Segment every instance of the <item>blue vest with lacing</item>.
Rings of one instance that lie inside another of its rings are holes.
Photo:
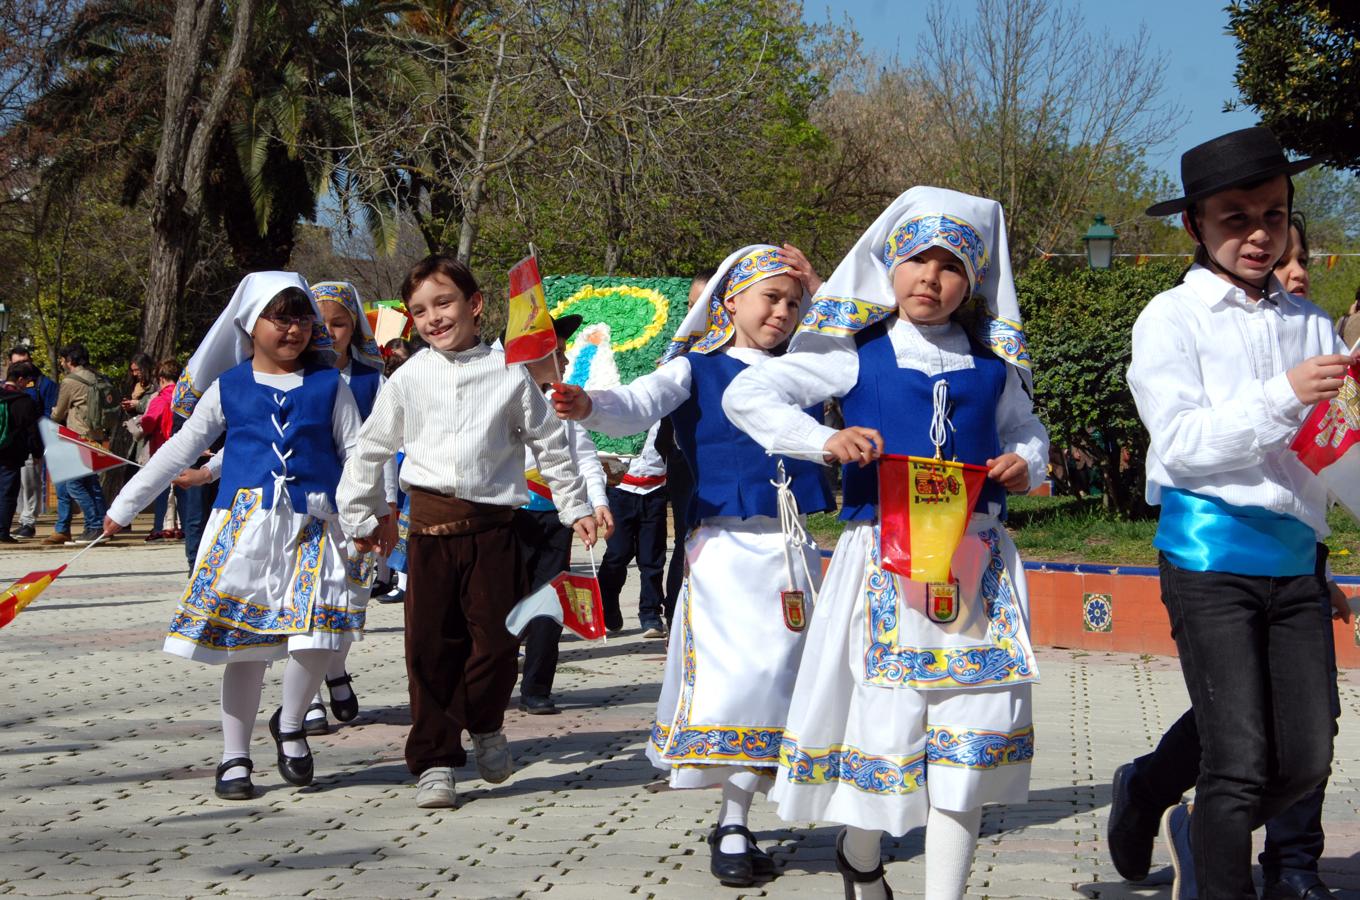
[[[676,443],[690,467],[695,486],[690,502],[687,521],[694,524],[708,518],[722,516],[744,518],[778,516],[777,492],[771,481],[777,476],[776,465],[780,457],[772,456],[732,423],[723,412],[721,400],[728,385],[748,365],[722,352],[709,355],[688,353],[692,376],[690,397],[671,414]],[[782,457],[800,512],[805,514],[834,508],[834,500],[820,464]],[[807,411],[820,420],[821,406]]]
[[[334,494],[342,472],[332,430],[333,411],[341,375],[334,367],[310,367],[304,370],[302,385],[286,392],[256,382],[249,359],[220,376],[219,387],[227,433],[216,508],[229,509],[239,488],[262,488],[262,506],[267,509],[273,507],[275,478],[284,475],[292,507],[299,512],[307,510],[306,496],[310,493],[325,494],[334,508]]]
[[[886,453],[932,458],[936,450],[930,438],[934,385],[941,380],[948,384],[948,417],[951,424],[943,450],[944,459],[980,465],[1000,455],[1001,447],[995,416],[1006,381],[1006,363],[969,338],[975,367],[930,376],[919,370],[898,367],[886,322],[873,325],[855,335],[860,372],[854,388],[840,401],[846,426],[872,427],[882,433]],[[878,464],[861,467],[853,463],[843,468],[842,520],[874,520],[879,502]],[[990,503],[999,505],[1004,516],[1006,493],[1003,486],[988,478],[976,509],[984,512]]]
[[[375,368],[352,358],[350,368],[350,377],[348,385],[355,400],[362,420],[366,421],[371,414],[380,384],[381,372]]]

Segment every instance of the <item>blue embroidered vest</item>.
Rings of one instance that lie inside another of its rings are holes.
[[[777,493],[770,481],[776,477],[776,457],[768,455],[760,445],[730,422],[722,410],[722,395],[733,379],[748,366],[744,363],[723,353],[706,354],[688,353],[693,378],[690,397],[671,414],[676,444],[690,467],[695,486],[689,505],[687,521],[692,524],[717,516],[746,518],[778,516]],[[801,513],[807,514],[834,508],[834,500],[820,464],[784,458],[785,469],[792,482],[792,490]],[[807,411],[820,420],[819,407]]]
[[[366,421],[371,414],[379,386],[381,374],[378,370],[356,359],[351,360],[349,387],[354,397],[362,420]]]
[[[1002,452],[996,424],[996,413],[1006,381],[1005,363],[970,339],[975,368],[947,372],[933,377],[919,370],[898,367],[888,330],[891,320],[871,326],[856,335],[859,369],[857,383],[841,402],[845,425],[876,428],[883,436],[887,454],[933,457],[935,449],[929,435],[935,382],[942,380],[948,383],[949,420],[952,425],[943,452],[944,459],[982,465]],[[842,520],[874,520],[879,500],[877,463],[862,468],[852,463],[843,468]],[[976,509],[985,511],[989,504],[999,504],[1004,514],[1006,492],[1000,484],[988,479]]]
[[[305,369],[302,385],[285,393],[256,382],[249,359],[220,376],[219,387],[226,423],[227,435],[216,508],[230,509],[237,491],[242,488],[262,488],[262,506],[267,509],[274,505],[274,473],[286,473],[289,498],[295,511],[305,511],[307,493],[325,494],[334,507],[334,494],[342,472],[332,432],[333,411],[341,373],[330,366]]]

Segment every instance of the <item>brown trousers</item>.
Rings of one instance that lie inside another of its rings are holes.
[[[412,723],[405,750],[408,767],[415,776],[432,767],[465,765],[467,757],[461,741],[461,732],[486,733],[500,729],[517,676],[518,639],[505,628],[505,618],[524,593],[520,548],[507,508],[503,515],[481,516],[471,534],[421,534],[422,530],[444,530],[430,524],[436,519],[451,520],[448,515],[430,515],[432,495],[412,490],[412,532],[408,540],[408,593],[405,609],[405,641]],[[445,497],[433,502],[446,510]]]

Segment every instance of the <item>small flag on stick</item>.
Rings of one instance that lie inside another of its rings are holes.
[[[915,582],[946,584],[952,582],[951,563],[985,483],[987,468],[980,466],[918,457],[885,455],[879,459],[880,533],[882,566]]]
[[[65,570],[66,564],[52,570],[30,572],[0,593],[0,629],[9,624],[58,576]]]
[[[75,432],[47,418],[41,418],[38,424],[44,447],[44,458],[50,477],[55,484],[125,465],[139,465],[132,461],[111,453],[101,446],[85,441]]]
[[[505,360],[507,364],[532,362],[545,357],[556,350],[557,340],[535,258],[530,256],[516,264],[509,272],[510,296],[505,341]]]
[[[1348,369],[1338,396],[1327,403],[1320,403],[1312,411],[1291,444],[1291,448],[1303,463],[1323,481],[1335,499],[1360,521],[1360,363],[1352,363]]]

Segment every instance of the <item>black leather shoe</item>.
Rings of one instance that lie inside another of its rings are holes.
[[[279,774],[288,782],[299,787],[306,786],[312,783],[314,775],[313,757],[310,751],[303,757],[291,757],[284,754],[283,745],[284,741],[302,741],[306,746],[306,732],[301,730],[284,733],[280,732],[281,707],[275,711],[269,722],[269,730],[276,744]]]
[[[1107,844],[1112,861],[1119,875],[1130,882],[1140,882],[1148,878],[1154,843],[1159,828],[1160,810],[1150,810],[1133,799],[1128,787],[1135,772],[1134,763],[1126,763],[1115,770],[1112,782],[1112,796],[1107,828]]]
[[[358,716],[359,706],[352,684],[353,676],[347,673],[341,677],[334,679],[327,678],[325,682],[330,696],[330,706],[332,713],[338,722],[345,723],[351,721]],[[349,698],[342,700],[337,700],[334,693],[334,689],[343,686],[349,686]]]
[[[551,698],[545,695],[521,695],[519,710],[532,715],[554,715],[560,713],[560,709],[556,707]]]
[[[749,847],[754,844],[750,832],[745,826],[732,824],[716,827],[709,838],[711,853],[711,873],[723,884],[729,886],[749,886],[755,883],[755,873]],[[745,836],[748,842],[748,850],[737,853],[724,853],[720,848],[722,838],[732,834],[740,834]]]
[[[884,868],[880,860],[878,865],[874,870],[867,872],[862,872],[854,868],[843,855],[842,847],[845,831],[838,833],[835,847],[836,853],[836,866],[842,877],[846,900],[855,900],[855,884],[868,884],[881,880],[886,900],[894,900],[894,895],[886,880]]]
[[[1310,873],[1291,873],[1282,876],[1279,880],[1265,886],[1262,900],[1335,900],[1336,895],[1328,889],[1318,877]]]
[[[253,763],[249,758],[239,757],[226,761],[217,767],[215,781],[215,793],[218,798],[229,800],[243,800],[252,799],[254,795],[254,789],[250,774],[253,770]],[[247,770],[247,776],[224,780],[222,776],[228,771],[241,766]]]
[[[767,878],[775,875],[776,869],[774,861],[770,855],[756,844],[753,838],[748,838],[749,844],[749,854],[752,864],[753,873],[759,878]]]
[[[320,736],[330,734],[330,727],[326,715],[325,705],[314,701],[308,708],[303,724],[303,730],[307,736]],[[320,716],[311,715],[317,711],[321,712]]]

